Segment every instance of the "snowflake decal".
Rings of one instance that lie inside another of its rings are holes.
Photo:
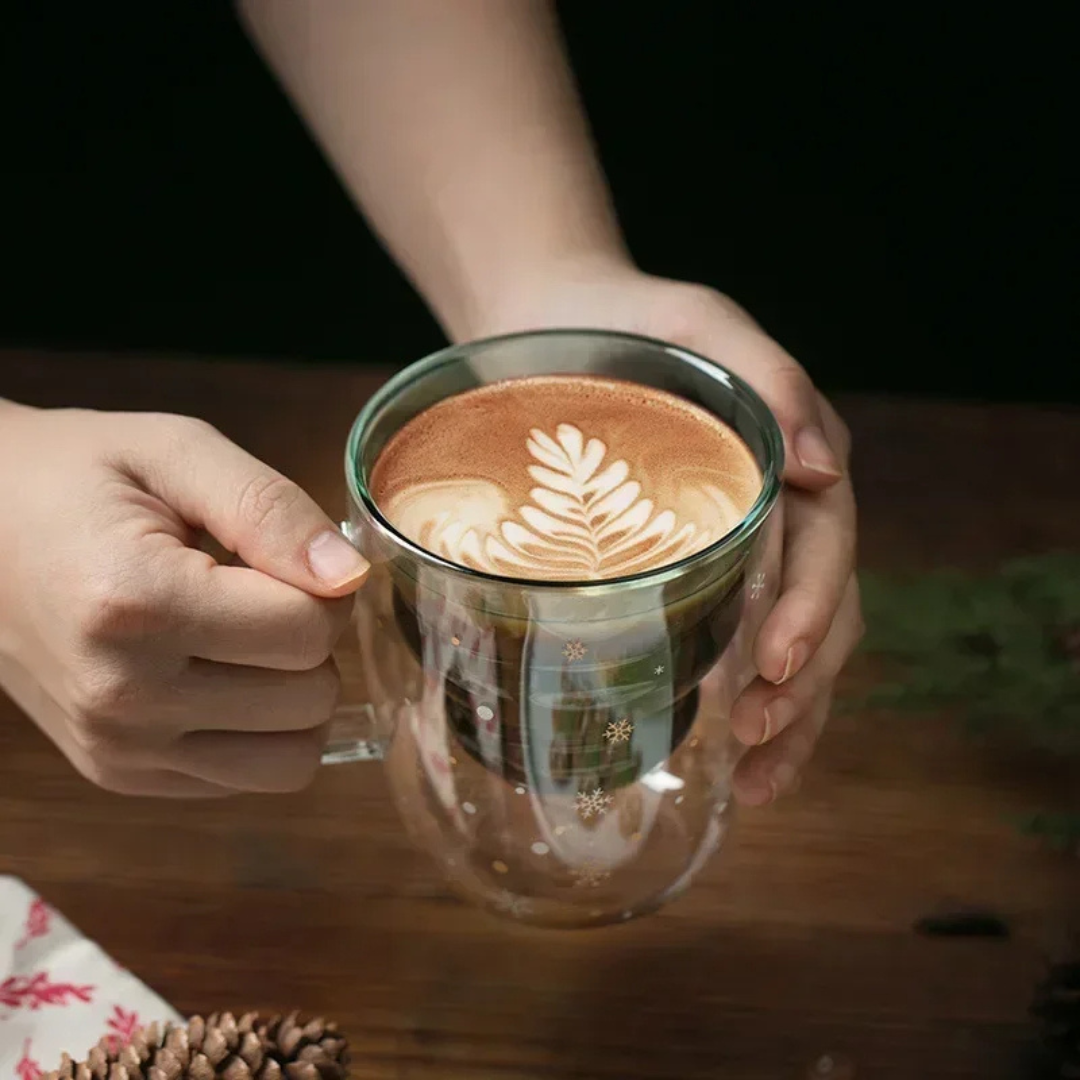
[[[605,792],[601,787],[596,787],[592,792],[583,791],[578,793],[576,799],[576,809],[582,819],[587,820],[592,817],[605,814],[613,801],[613,797]]]
[[[566,643],[562,651],[565,658],[570,662],[575,662],[583,659],[587,653],[587,649],[580,640],[573,640]]]
[[[764,592],[766,581],[766,576],[764,572],[758,572],[751,577],[749,590],[751,599],[757,600]]]
[[[658,676],[663,675],[666,669],[664,665],[658,665],[654,670],[654,675]]]
[[[586,888],[595,888],[601,885],[611,876],[610,872],[597,861],[593,859],[585,860],[580,866],[572,868],[575,887]]]
[[[603,737],[610,744],[615,745],[620,743],[629,741],[634,730],[634,724],[627,718],[622,718],[607,725]]]

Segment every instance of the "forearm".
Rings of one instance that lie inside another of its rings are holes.
[[[11,415],[27,411],[28,407],[11,400],[0,397],[0,421]]]
[[[510,290],[523,290],[564,265],[625,260],[625,250],[563,51],[552,5],[540,0],[238,0],[249,30],[355,200],[452,338],[473,337]]]

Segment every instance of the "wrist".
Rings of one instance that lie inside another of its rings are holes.
[[[27,453],[28,440],[32,439],[37,419],[45,410],[0,398],[0,506],[7,506],[12,493],[12,485],[18,488],[17,478],[25,472],[24,459]],[[4,550],[2,537],[0,539],[0,551]],[[0,513],[0,525],[4,516]]]
[[[33,415],[41,410],[8,399],[0,398],[0,446],[3,445],[5,433],[11,432],[15,425],[14,422],[24,417]]]
[[[0,422],[7,418],[30,414],[41,411],[34,407],[22,404],[18,402],[0,397]]]
[[[566,306],[557,300],[601,282],[614,282],[639,278],[643,275],[622,246],[611,246],[530,261],[527,265],[502,272],[498,280],[477,291],[474,301],[455,319],[445,321],[452,340],[459,342],[533,329],[551,328],[571,324],[560,321],[560,310]]]

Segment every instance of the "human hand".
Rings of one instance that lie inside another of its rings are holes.
[[[815,388],[803,368],[734,301],[709,288],[649,276],[617,260],[565,268],[539,282],[511,282],[514,292],[491,306],[482,323],[470,328],[472,337],[547,327],[600,328],[640,334],[677,344],[716,360],[751,384],[771,408],[782,427],[786,449],[783,571],[779,597],[755,640],[754,661],[759,675],[735,703],[731,730],[750,750],[739,760],[734,779],[736,797],[746,805],[760,805],[793,788],[827,720],[834,681],[862,636],[862,619],[854,567],[856,526],[854,495],[848,471],[850,436],[841,418]]]
[[[330,650],[349,617],[352,593],[362,581],[368,566],[313,501],[296,486],[199,421],[176,416],[29,409],[0,403],[0,683],[86,777],[117,793],[182,797],[296,790],[309,782],[317,766],[340,685]],[[203,529],[248,565],[226,567],[193,545]]]

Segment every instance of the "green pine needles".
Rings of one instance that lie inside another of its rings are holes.
[[[947,570],[902,578],[868,574],[860,575],[868,631],[862,650],[880,659],[882,681],[861,700],[846,704],[905,710],[948,708],[961,712],[971,733],[982,735],[1005,730],[1045,750],[1080,757],[1080,555],[1061,553],[1011,561],[994,573],[977,576]],[[1080,839],[1080,804],[1074,812],[1034,814],[1024,827],[1064,846],[1074,846]]]

